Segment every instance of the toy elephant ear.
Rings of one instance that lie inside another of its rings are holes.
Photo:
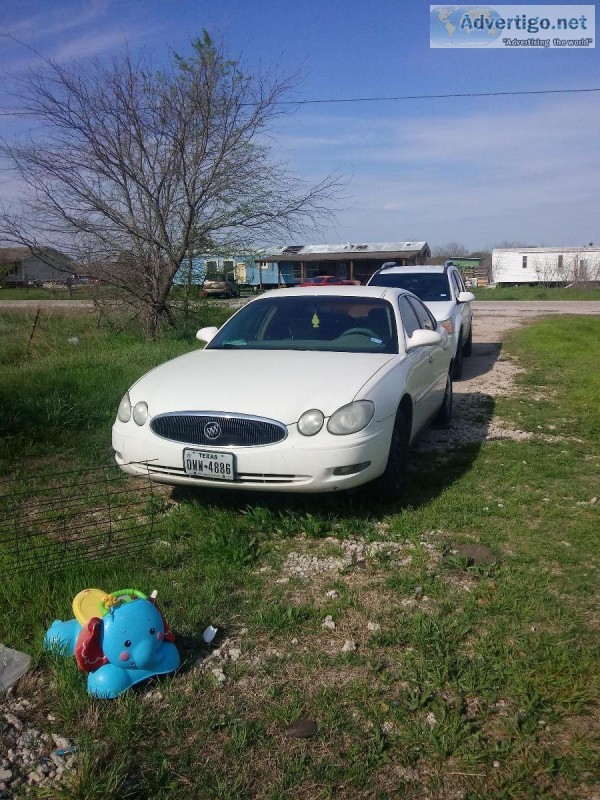
[[[75,655],[77,663],[80,669],[85,672],[94,672],[102,666],[108,663],[108,659],[104,656],[102,649],[101,636],[103,624],[101,619],[93,616],[81,630],[77,638],[75,649]]]
[[[162,612],[158,607],[154,601],[153,603],[159,612],[162,619],[164,630],[164,641],[171,642],[175,642],[175,636],[172,631]]]

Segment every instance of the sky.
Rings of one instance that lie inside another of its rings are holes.
[[[455,241],[474,251],[507,242],[551,247],[600,243],[600,93],[584,93],[305,104],[290,107],[290,113],[279,119],[271,139],[275,157],[285,159],[295,174],[314,182],[331,173],[342,174],[346,183],[334,220],[326,223],[317,240],[324,243],[354,242],[428,241],[432,247]],[[346,100],[395,96],[600,88],[600,50],[429,48],[429,3],[382,0],[147,0],[5,0],[0,6],[0,32],[11,36],[0,47],[0,110],[10,106],[7,95],[14,77],[38,62],[37,52],[66,64],[73,59],[112,56],[126,48],[146,51],[158,65],[173,51],[186,53],[191,39],[205,29],[250,70],[262,68],[299,76],[290,100]],[[0,200],[9,201],[16,185],[4,170],[0,174]],[[0,115],[0,134],[11,138],[22,124]]]

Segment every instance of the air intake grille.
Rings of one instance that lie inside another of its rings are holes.
[[[287,430],[285,426],[272,420],[243,416],[228,416],[188,413],[190,414],[168,414],[155,417],[151,422],[151,430],[157,435],[163,438],[183,443],[219,447],[227,446],[247,447],[274,444],[286,438]]]

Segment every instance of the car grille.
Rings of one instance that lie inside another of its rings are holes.
[[[273,420],[241,415],[234,416],[204,413],[174,413],[156,416],[151,422],[150,428],[157,436],[182,443],[218,447],[252,447],[273,444],[284,440],[287,435],[287,428],[282,424]]]

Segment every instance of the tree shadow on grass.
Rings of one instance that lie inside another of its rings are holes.
[[[465,393],[451,425],[448,429],[427,429],[411,448],[402,496],[396,499],[375,497],[367,485],[355,490],[326,493],[303,493],[217,489],[201,487],[173,487],[172,499],[180,503],[194,503],[232,511],[241,511],[261,507],[275,513],[350,516],[366,520],[379,517],[383,514],[424,506],[436,498],[471,469],[486,438],[494,408],[494,399],[488,395]]]

